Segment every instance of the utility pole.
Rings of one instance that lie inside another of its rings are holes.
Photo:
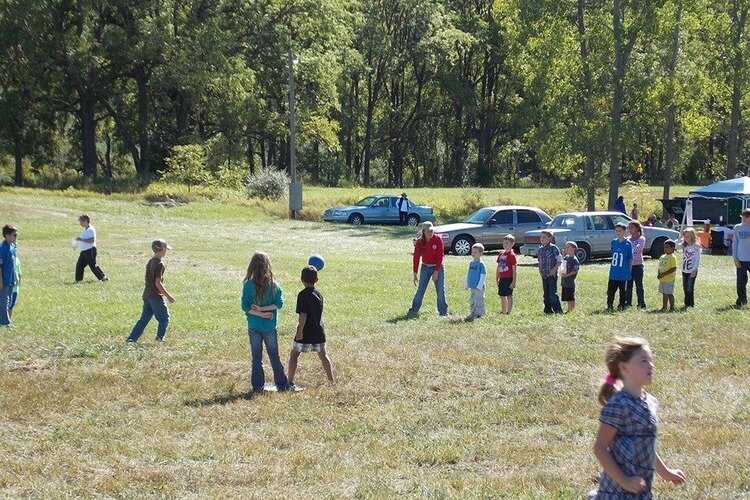
[[[296,162],[296,90],[294,70],[294,66],[298,63],[298,59],[290,48],[288,55],[289,100],[290,151],[290,177],[291,181],[289,185],[289,207],[291,219],[296,219],[298,211],[302,209],[302,185],[297,181]]]

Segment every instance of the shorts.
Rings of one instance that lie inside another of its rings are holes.
[[[509,296],[513,296],[513,289],[509,287],[513,282],[513,278],[500,278],[498,282],[498,295],[502,297]]]
[[[314,352],[322,352],[325,350],[326,344],[325,342],[321,343],[302,343],[293,341],[292,349],[300,353],[316,351]]]
[[[18,296],[18,292],[11,292],[9,299],[9,304],[8,308],[12,310],[15,306],[17,302]]]
[[[659,292],[663,294],[672,295],[674,294],[674,288],[675,284],[674,280],[669,282],[660,282],[659,285]]]
[[[575,301],[575,286],[571,286],[573,287],[562,287],[561,299],[563,302],[574,301]]]

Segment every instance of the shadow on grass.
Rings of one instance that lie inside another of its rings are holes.
[[[396,324],[403,321],[407,321],[414,320],[418,319],[418,315],[414,314],[406,313],[405,314],[386,320],[387,323],[392,324]]]
[[[237,393],[218,395],[211,398],[190,400],[185,402],[185,406],[196,407],[204,407],[218,405],[224,405],[232,403],[238,400],[251,400],[260,395],[260,393],[252,392]]]
[[[716,308],[715,311],[720,313],[722,312],[726,312],[736,310],[742,310],[747,308],[747,306],[738,306],[735,304],[732,304]]]

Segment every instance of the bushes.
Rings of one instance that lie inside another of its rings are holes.
[[[287,192],[287,187],[290,182],[290,178],[285,171],[267,169],[263,169],[257,174],[248,176],[246,185],[248,197],[274,200],[278,200],[284,197]]]

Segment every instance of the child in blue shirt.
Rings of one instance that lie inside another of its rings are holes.
[[[485,300],[486,268],[481,259],[485,247],[480,243],[476,243],[472,246],[471,253],[473,259],[470,263],[467,275],[466,287],[470,292],[470,312],[465,321],[472,321],[477,318],[482,317],[485,313]]]
[[[633,256],[633,252],[631,242],[625,239],[625,234],[628,228],[622,222],[615,225],[615,234],[616,238],[612,240],[611,247],[612,259],[609,272],[609,279],[607,293],[607,311],[612,313],[614,300],[615,292],[619,290],[619,310],[625,309],[625,294],[627,282],[631,280],[632,276],[631,269]]]

